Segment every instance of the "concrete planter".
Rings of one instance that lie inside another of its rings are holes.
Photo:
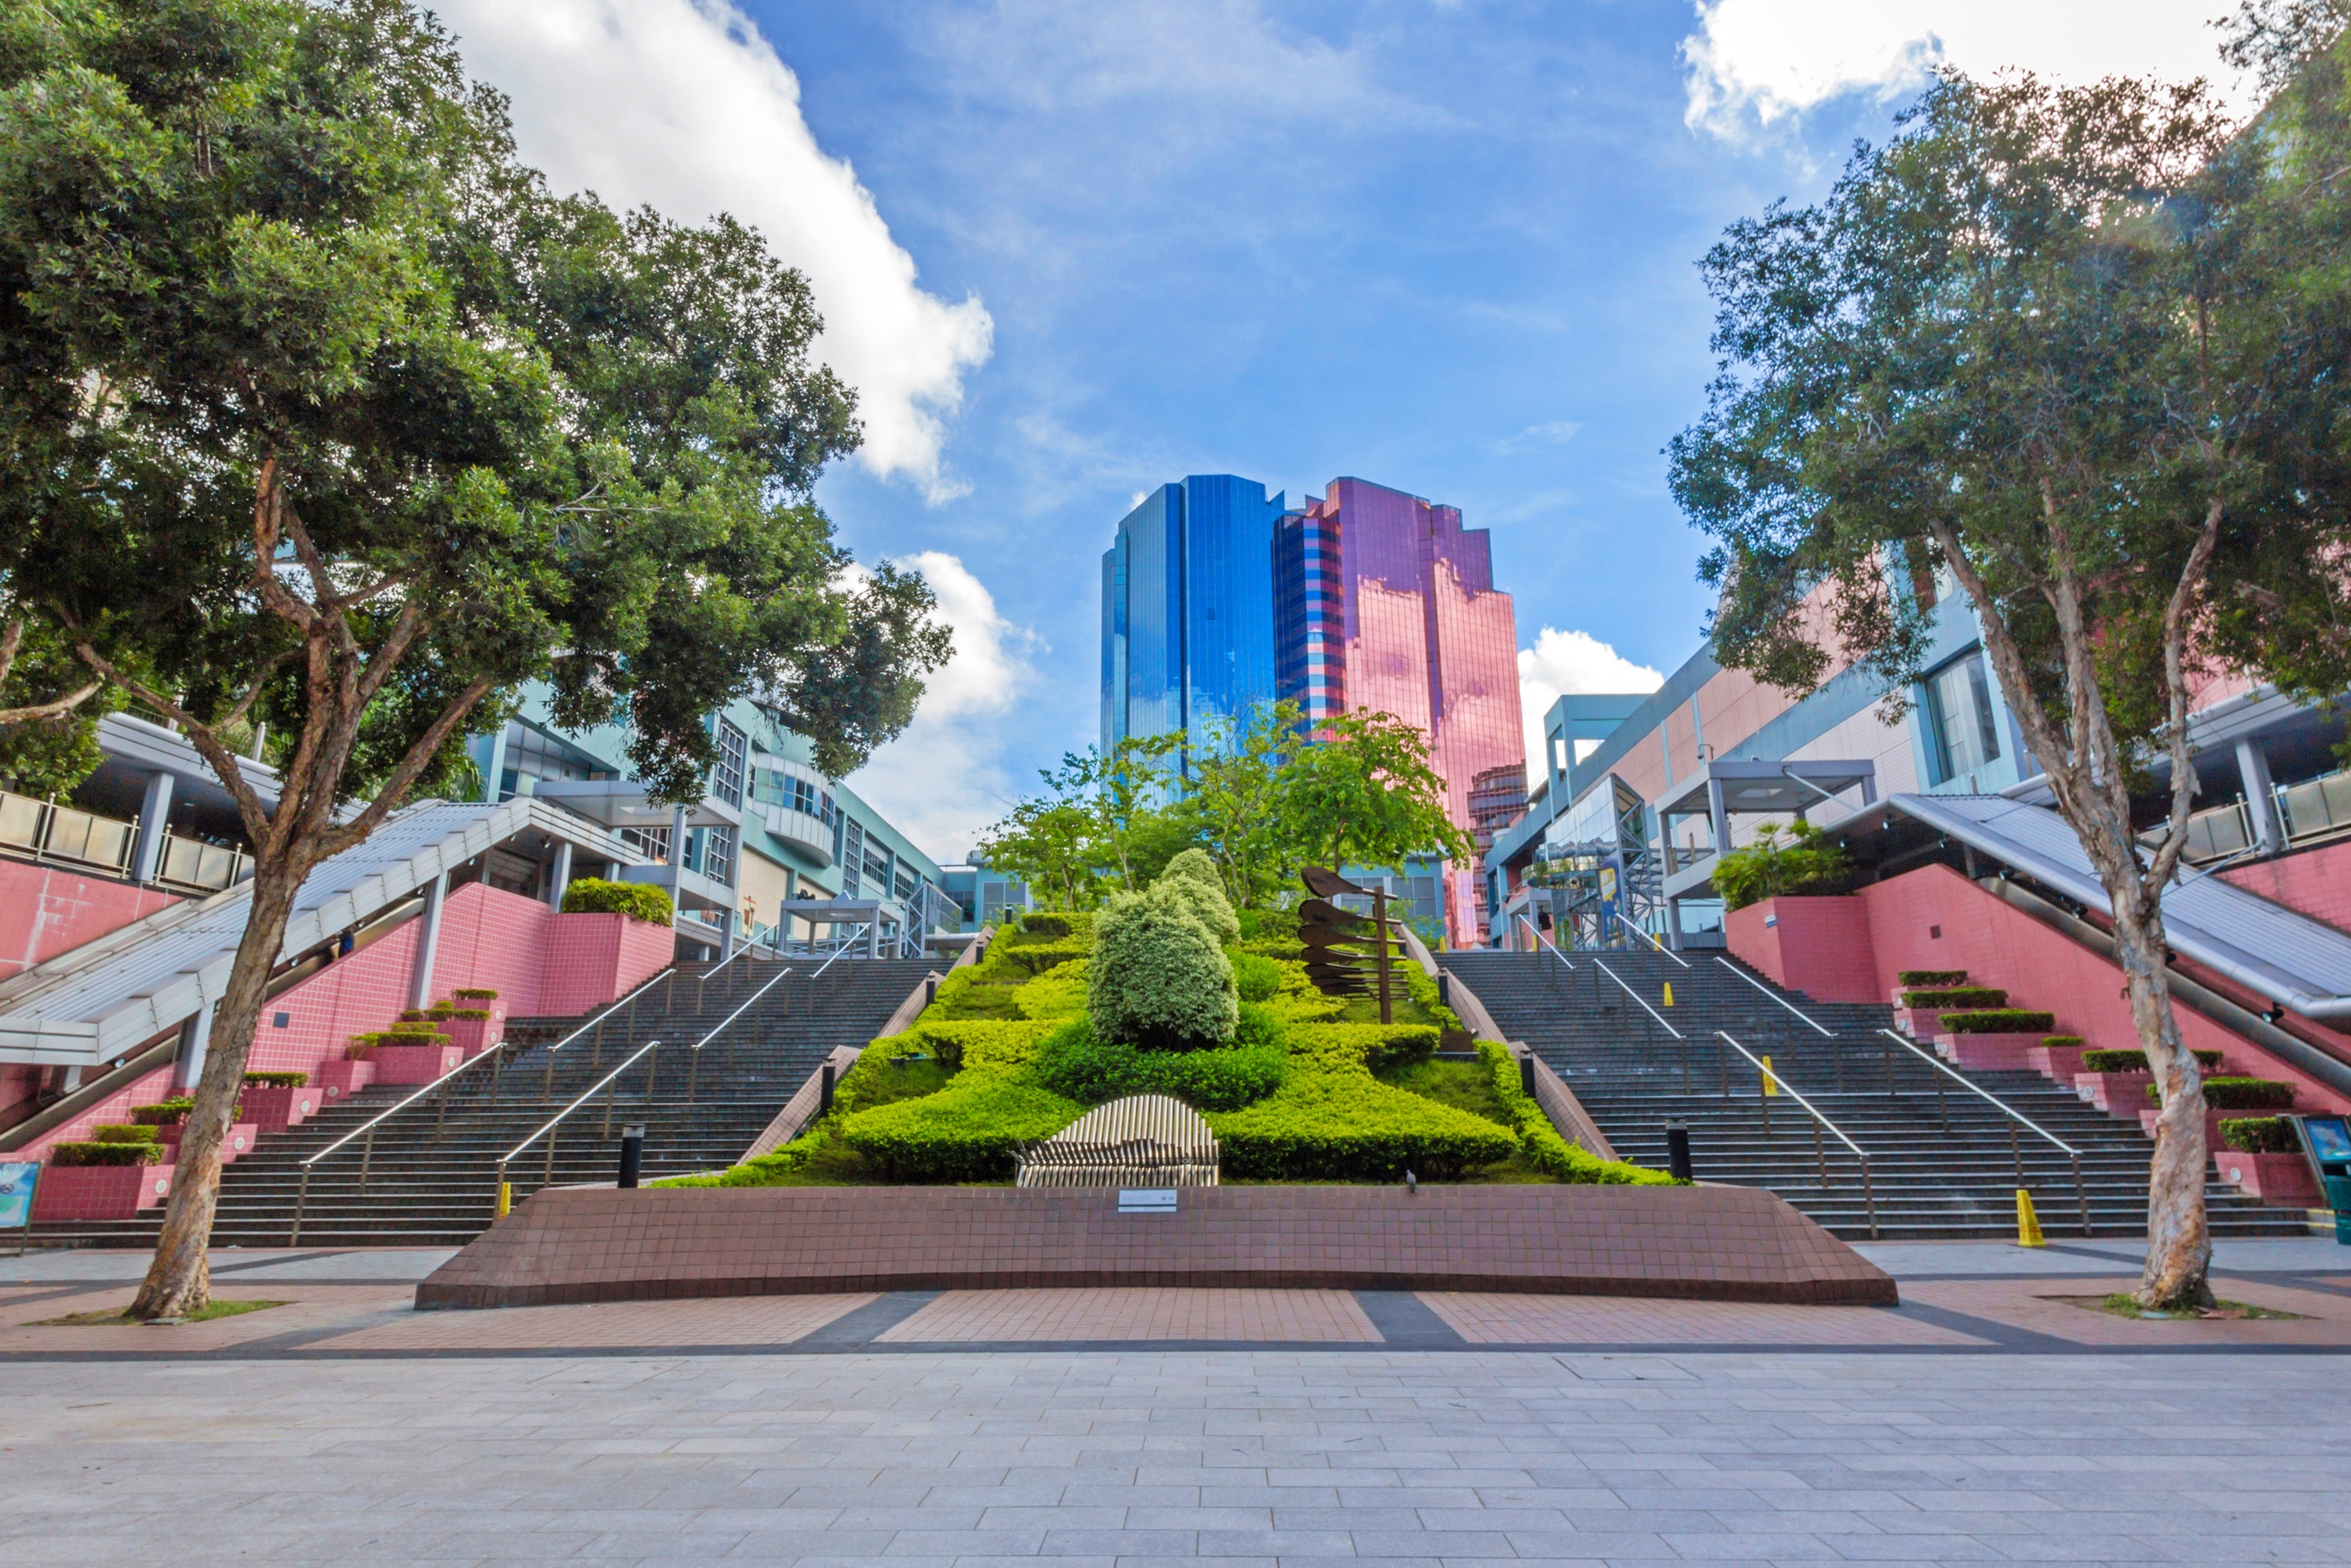
[[[2109,1114],[2126,1119],[2136,1116],[2145,1106],[2145,1088],[2154,1081],[2151,1073],[2083,1072],[2077,1073],[2074,1081],[2077,1095]]]
[[[1988,1070],[2037,1071],[2027,1052],[2041,1049],[2046,1031],[2010,1033],[1940,1033],[1936,1036],[1936,1050],[1957,1065]]]
[[[242,1155],[251,1152],[257,1140],[260,1130],[255,1122],[242,1122],[232,1124],[225,1137],[220,1152],[223,1165],[232,1163]],[[186,1124],[183,1121],[158,1127],[158,1142],[166,1147],[174,1162],[178,1145],[183,1135]]]
[[[2283,1115],[2294,1113],[2291,1107],[2276,1110],[2208,1109],[2205,1117],[2206,1146],[2209,1152],[2216,1155],[2223,1152],[2219,1124],[2222,1121],[2270,1115]],[[2142,1105],[2137,1116],[2144,1134],[2151,1140],[2156,1136],[2156,1124],[2160,1113],[2159,1108],[2152,1105]]]
[[[323,1090],[314,1083],[297,1088],[247,1084],[242,1089],[239,1098],[245,1118],[264,1134],[280,1133],[319,1109],[327,1102]]]
[[[61,1167],[46,1165],[37,1184],[33,1217],[36,1222],[110,1220],[132,1218],[139,1210],[160,1203],[169,1193],[173,1168],[166,1164],[139,1166]]]
[[[459,1047],[454,1043],[437,1046],[379,1046],[367,1061],[375,1070],[374,1082],[382,1084],[412,1085],[429,1083],[455,1068],[464,1058]]]
[[[2094,1048],[2085,1043],[2078,1046],[2056,1047],[2036,1044],[2026,1051],[2029,1064],[2037,1071],[2057,1082],[2069,1086],[2073,1085],[2081,1071],[2081,1058],[2085,1051]]]
[[[329,1104],[349,1097],[375,1082],[377,1071],[373,1061],[329,1061],[312,1071],[312,1083],[319,1088]]]
[[[2305,1158],[2301,1154],[2249,1153],[2227,1149],[2215,1149],[2213,1157],[2221,1179],[2239,1186],[2245,1195],[2259,1197],[2266,1206],[2291,1207],[2323,1207],[2325,1200]]]

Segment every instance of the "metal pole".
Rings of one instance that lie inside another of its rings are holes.
[[[1891,1099],[1896,1096],[1896,1081],[1894,1062],[1889,1046],[1882,1047],[1887,1096]],[[1938,1076],[1938,1089],[1940,1081]]]
[[[1376,945],[1378,993],[1381,1022],[1385,1025],[1393,1022],[1391,998],[1386,908],[1386,895],[1383,888],[1374,888],[1374,938]]]
[[[651,1099],[653,1093],[656,1076],[659,1042],[655,1041],[647,1051],[647,1071],[643,1092],[644,1098]]]
[[[545,1075],[542,1089],[542,1098],[551,1098],[556,1050],[550,1047],[547,1055]]]
[[[1825,1156],[1823,1134],[1819,1118],[1816,1113],[1812,1120],[1812,1127],[1815,1146],[1816,1161],[1818,1166],[1820,1183],[1824,1191],[1828,1186],[1829,1175]]]
[[[1864,1155],[1860,1160],[1870,1238],[1874,1240],[1878,1238],[1879,1230],[1875,1201],[1871,1170],[1868,1159]]]
[[[551,1186],[555,1165],[557,1142],[559,1137],[559,1125],[549,1128],[548,1144],[542,1186]]]
[[[2083,1236],[2087,1237],[2093,1234],[2080,1155],[2077,1152],[2071,1155],[2072,1174],[2076,1192]]]
[[[1948,1135],[1950,1131],[1948,1105],[1947,1082],[1941,1073],[1938,1073],[1935,1080],[1938,1096],[1939,1116],[1943,1132]]]
[[[494,1100],[499,1096],[504,1061],[507,1053],[507,1045],[503,1041],[493,1049],[495,1053],[488,1093],[488,1097]]]
[[[363,1141],[363,1155],[359,1185],[360,1191],[364,1193],[367,1189],[371,1162],[371,1155],[374,1132],[371,1129]]]
[[[689,1104],[695,1103],[698,1073],[699,1047],[695,1047],[689,1054],[689,1080],[686,1099]]]
[[[1761,1109],[1762,1130],[1767,1141],[1771,1134],[1771,1126],[1769,1111],[1768,1073],[1759,1067],[1759,1104]]]
[[[1718,1038],[1716,1045],[1719,1080],[1719,1092],[1727,1100],[1729,1094],[1728,1074],[1727,1055],[1722,1041]]]
[[[301,1228],[307,1201],[307,1190],[310,1174],[309,1166],[306,1165],[301,1168],[297,1202],[288,1242],[288,1246],[298,1246]]]
[[[444,1086],[436,1097],[436,1117],[434,1139],[438,1142],[444,1134],[446,1108],[452,1092],[451,1088]]]
[[[502,1218],[510,1211],[510,1189],[507,1178],[507,1165],[504,1159],[496,1164],[496,1174],[494,1208],[494,1219]]]

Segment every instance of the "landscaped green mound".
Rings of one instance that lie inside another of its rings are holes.
[[[661,1185],[726,1186],[989,1183],[1012,1180],[1018,1151],[1062,1129],[1092,1105],[1134,1093],[1169,1093],[1201,1110],[1219,1142],[1225,1180],[1391,1182],[1410,1171],[1423,1180],[1669,1184],[1667,1175],[1596,1157],[1563,1140],[1520,1087],[1518,1067],[1501,1046],[1480,1041],[1476,1061],[1433,1060],[1441,1032],[1461,1028],[1416,965],[1401,963],[1394,1023],[1380,1024],[1375,1001],[1326,998],[1308,979],[1278,921],[1237,919],[1216,887],[1183,875],[1097,913],[1030,915],[1023,929],[999,929],[981,963],[952,972],[912,1029],[872,1043],[838,1086],[832,1114],[785,1147],[725,1172]]]

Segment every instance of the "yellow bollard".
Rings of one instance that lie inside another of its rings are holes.
[[[2046,1244],[2030,1193],[2026,1189],[2017,1188],[2016,1195],[2018,1234],[2017,1245],[2022,1248],[2043,1248]]]
[[[1675,1006],[1672,988],[1669,981],[1663,985],[1663,1006],[1668,1009]]]
[[[511,1187],[510,1183],[501,1181],[499,1185],[496,1214],[496,1218],[505,1218],[511,1211]]]
[[[1760,1058],[1762,1064],[1761,1092],[1767,1096],[1777,1096],[1781,1091],[1772,1068],[1772,1059],[1768,1053]]]

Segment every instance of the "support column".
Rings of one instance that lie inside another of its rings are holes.
[[[152,883],[160,870],[174,781],[170,772],[159,771],[148,779],[141,811],[132,867],[133,881],[142,884]]]
[[[409,1005],[412,1009],[425,1009],[433,999],[434,971],[449,876],[444,870],[425,887],[425,904],[421,918],[420,935],[413,975]]]
[[[1720,781],[1709,779],[1707,788],[1709,823],[1717,856],[1729,852],[1731,847],[1724,792]]]
[[[550,907],[559,912],[571,874],[574,847],[569,841],[558,841],[550,874],[548,900]]]
[[[734,957],[738,946],[739,913],[732,908],[719,913],[718,925],[722,935],[720,956],[722,960]]]
[[[2253,737],[2243,737],[2236,742],[2236,756],[2256,842],[2262,855],[2276,855],[2285,849],[2285,837],[2278,811],[2273,782],[2262,746]]]
[[[209,1038],[214,1009],[210,1004],[201,1005],[196,1014],[183,1025],[181,1042],[174,1066],[173,1083],[176,1091],[191,1092],[202,1075],[208,1050]]]

